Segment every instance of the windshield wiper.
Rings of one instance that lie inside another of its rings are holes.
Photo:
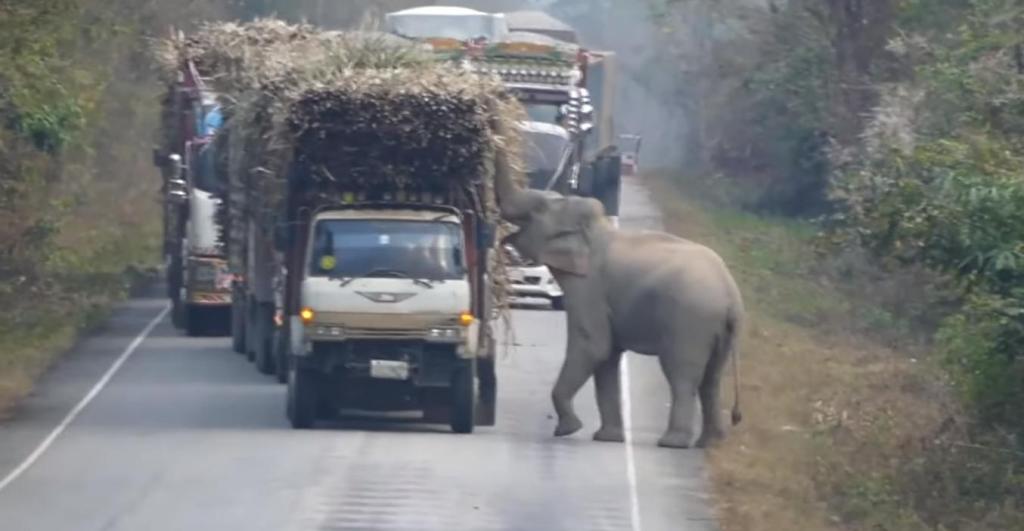
[[[361,275],[352,276],[344,278],[335,277],[336,279],[340,279],[340,284],[342,287],[346,286],[358,278],[366,278],[379,275],[389,275],[412,280],[416,284],[429,289],[433,289],[434,287],[431,283],[425,280],[411,277],[410,275],[404,272],[397,270],[385,268],[377,268]]]

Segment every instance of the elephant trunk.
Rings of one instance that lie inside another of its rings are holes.
[[[498,149],[495,153],[494,181],[496,198],[502,217],[513,222],[522,219],[530,213],[530,199],[528,191],[521,188],[513,181],[513,169],[510,163],[508,153],[503,149]]]

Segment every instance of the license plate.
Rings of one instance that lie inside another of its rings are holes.
[[[409,363],[400,361],[371,360],[370,367],[370,374],[371,378],[398,380],[407,380],[409,377]]]

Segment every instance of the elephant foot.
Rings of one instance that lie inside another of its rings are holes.
[[[554,433],[554,437],[562,437],[571,435],[579,431],[583,426],[582,422],[574,416],[574,417],[566,419],[560,419]]]
[[[704,430],[698,439],[695,444],[695,448],[709,448],[714,446],[725,438],[724,432],[719,429],[717,430]]]
[[[683,449],[686,449],[691,447],[692,434],[686,432],[676,431],[669,431],[659,439],[658,444],[659,447]]]
[[[593,434],[593,441],[606,442],[615,442],[620,443],[625,441],[624,432],[622,428],[613,428],[603,427]]]

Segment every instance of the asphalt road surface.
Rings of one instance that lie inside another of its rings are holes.
[[[586,429],[569,438],[553,439],[554,418],[548,395],[562,360],[565,338],[563,314],[542,309],[517,310],[514,316],[515,343],[499,363],[499,416],[496,428],[479,428],[473,435],[454,435],[444,426],[374,421],[345,422],[313,431],[290,430],[284,414],[285,388],[258,374],[250,364],[230,350],[229,339],[187,339],[170,325],[164,300],[156,294],[123,304],[100,332],[80,344],[45,376],[35,391],[0,428],[0,529],[13,531],[188,530],[549,530],[712,531],[702,452],[660,449],[655,444],[667,421],[668,391],[655,359],[627,356],[630,444],[596,443],[589,439],[599,422],[590,383],[575,399]],[[644,192],[635,182],[626,182],[621,226],[657,225],[658,219]]]

